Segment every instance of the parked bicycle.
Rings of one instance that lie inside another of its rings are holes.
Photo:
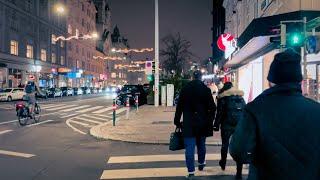
[[[30,112],[30,108],[28,107],[32,106],[32,105],[25,101],[21,101],[16,104],[16,111],[18,119],[19,124],[22,126],[26,125],[30,119],[34,119],[34,122],[37,123],[40,121],[41,113],[41,109],[38,103],[35,103],[34,112],[32,115]]]

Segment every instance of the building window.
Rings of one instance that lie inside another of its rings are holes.
[[[56,44],[56,35],[52,34],[51,38],[52,44]]]
[[[76,36],[79,36],[79,31],[80,30],[76,29]]]
[[[120,71],[119,76],[119,78],[122,78],[122,75]]]
[[[31,45],[27,45],[27,48],[26,57],[32,59],[34,57],[33,54],[33,46]]]
[[[86,68],[85,64],[86,66],[85,62],[82,62],[82,68],[85,69]]]
[[[111,78],[116,78],[116,73],[111,73]]]
[[[45,49],[41,49],[41,54],[40,58],[42,61],[46,61],[46,58],[47,54]]]
[[[52,53],[51,61],[52,63],[56,63],[56,54],[54,53]]]
[[[31,12],[32,10],[32,4],[33,6],[32,1],[33,0],[27,0],[26,3],[26,11],[27,11]]]
[[[72,34],[72,28],[70,24],[68,26],[68,33],[71,34]]]
[[[79,48],[77,44],[76,47],[76,52],[79,53]]]
[[[18,41],[12,40],[11,39],[10,46],[10,52],[12,55],[16,55],[17,57],[18,53]]]
[[[85,24],[84,19],[82,19],[82,25],[84,28]]]
[[[64,41],[61,40],[60,43],[61,48],[64,48]]]
[[[76,60],[76,68],[79,69],[80,68],[80,64],[79,60]]]
[[[86,10],[85,9],[83,2],[81,5],[82,5],[82,11]]]
[[[61,65],[65,65],[65,60],[64,56],[61,56]]]
[[[72,51],[72,44],[70,43],[69,42],[68,47],[69,51]]]

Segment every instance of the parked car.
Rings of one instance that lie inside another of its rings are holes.
[[[90,88],[86,87],[82,87],[83,93],[84,94],[91,94],[91,92]]]
[[[64,97],[65,96],[73,96],[74,94],[74,90],[72,88],[68,87],[61,87],[61,89]]]
[[[117,98],[117,104],[120,105],[125,105],[126,99],[129,98],[130,105],[134,105],[135,103],[135,97],[138,96],[139,104],[140,105],[146,104],[147,102],[147,94],[144,90],[142,85],[124,85],[122,89],[119,92]]]
[[[49,97],[62,97],[63,94],[60,88],[50,88],[49,91]]]
[[[49,95],[49,90],[48,89],[44,87],[40,87],[39,90],[40,91],[35,93],[37,94],[35,94],[37,98],[42,98],[47,99]]]
[[[91,88],[90,89],[92,94],[97,94],[98,92],[97,88],[93,87]]]
[[[1,93],[0,91],[0,99],[1,101],[5,101],[20,100],[24,98],[22,97],[26,94],[23,88],[6,88],[8,89],[4,89]]]
[[[82,88],[79,88],[75,87],[74,89],[73,87],[74,95],[83,95],[83,91]]]

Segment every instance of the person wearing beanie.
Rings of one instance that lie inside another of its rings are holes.
[[[267,78],[271,87],[266,90],[253,101],[248,104],[244,109],[243,119],[239,122],[232,137],[230,145],[230,154],[237,162],[250,163],[248,180],[252,179],[297,180],[305,179],[312,180],[320,180],[320,104],[303,96],[301,88],[301,82],[303,78],[301,70],[301,56],[294,51],[290,49],[283,52],[276,54],[270,68],[269,73]]]

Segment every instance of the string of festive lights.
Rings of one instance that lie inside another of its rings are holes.
[[[122,57],[108,56],[103,56],[105,57],[99,56],[93,56],[93,59],[97,59],[110,60],[125,60],[126,58],[127,57]]]
[[[62,40],[65,41],[69,41],[73,39],[81,39],[85,40],[90,39],[96,39],[98,36],[98,34],[94,32],[95,33],[82,35],[80,36],[78,33],[74,36],[67,37],[67,38],[63,36],[56,37],[56,38],[52,40],[54,41]]]
[[[128,48],[120,49],[112,48],[111,50],[112,52],[121,53],[125,53],[134,52],[138,53],[147,52],[152,52],[153,50],[153,48],[149,48],[135,49],[126,49]]]
[[[128,72],[145,72],[145,70],[144,69],[140,69],[136,70],[132,69],[134,70],[128,70]]]

